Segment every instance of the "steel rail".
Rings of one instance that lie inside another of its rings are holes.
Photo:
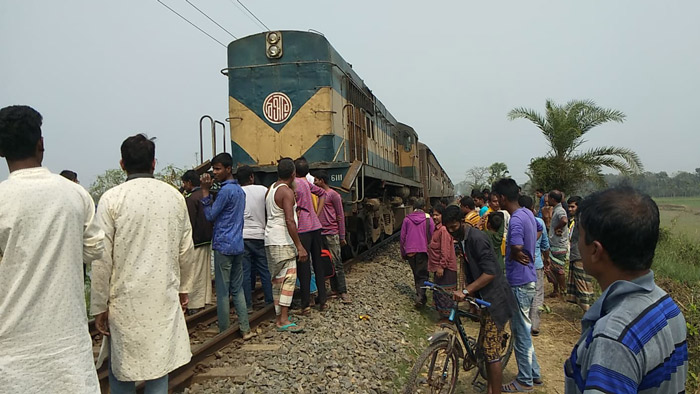
[[[217,351],[229,345],[236,339],[242,337],[238,321],[234,320],[230,328],[222,332],[198,346],[193,346],[191,361],[169,373],[169,392],[183,390],[190,385],[191,380],[194,376],[199,365],[206,360],[212,358]],[[212,306],[186,318],[187,323],[190,334],[201,324],[211,325],[216,321],[216,307]],[[399,233],[395,233],[374,245],[367,250],[344,262],[344,267],[348,272],[352,266],[366,259],[379,249],[399,238]],[[251,329],[255,328],[261,323],[274,317],[274,305],[268,305],[249,316]],[[102,392],[106,394],[109,390],[108,372],[106,362],[98,371],[98,375]],[[137,385],[137,392],[143,393],[145,383],[141,382]]]

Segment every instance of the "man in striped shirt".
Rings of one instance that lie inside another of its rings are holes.
[[[598,281],[603,293],[582,318],[582,334],[565,365],[566,382],[565,389],[566,394],[583,393],[685,393],[685,382],[688,369],[688,355],[685,320],[679,308],[667,293],[656,285],[650,269],[659,235],[659,209],[650,197],[628,187],[619,187],[595,193],[580,202],[578,209],[579,247],[584,270]]]
[[[464,221],[468,224],[473,227],[477,227],[480,217],[474,201],[471,196],[465,196],[460,199],[460,207],[461,211],[465,216]]]

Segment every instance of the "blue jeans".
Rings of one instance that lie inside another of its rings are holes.
[[[136,394],[136,386],[134,381],[119,381],[113,374],[110,362],[109,369],[109,377],[110,394]],[[168,394],[168,376],[167,374],[161,378],[145,381],[144,394]]]
[[[266,305],[274,303],[272,292],[271,278],[265,252],[264,240],[250,239],[245,239],[244,244],[245,248],[243,256],[243,288],[246,304],[249,309],[252,307],[252,290],[255,284],[255,277],[257,273],[260,277]]]
[[[511,287],[516,301],[516,308],[513,314],[511,325],[514,343],[515,354],[518,367],[518,374],[516,378],[520,383],[531,386],[533,385],[533,379],[541,379],[540,368],[537,360],[531,334],[531,321],[529,316],[535,295],[536,291],[536,282],[531,282],[523,285]]]
[[[230,306],[229,295],[233,296],[233,302],[239,322],[241,332],[245,333],[250,331],[249,322],[245,300],[245,297],[242,290],[243,278],[243,270],[242,268],[243,254],[235,255],[225,255],[217,251],[214,252],[215,270],[215,286],[217,298],[217,309],[218,325],[220,332],[226,330],[230,325]]]

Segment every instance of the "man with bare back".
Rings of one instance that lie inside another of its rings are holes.
[[[276,326],[278,331],[299,332],[303,330],[294,323],[289,321],[288,311],[292,301],[297,274],[296,257],[302,262],[308,260],[308,254],[302,245],[298,235],[295,196],[293,188],[296,174],[294,162],[288,158],[283,158],[278,163],[277,169],[278,175],[278,181],[271,186],[266,197],[267,220],[264,239],[269,270],[272,277],[273,294],[276,316]]]

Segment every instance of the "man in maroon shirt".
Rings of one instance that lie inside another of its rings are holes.
[[[332,258],[332,262],[335,269],[335,274],[330,280],[332,292],[339,295],[343,303],[351,303],[347,290],[341,254],[341,247],[346,245],[345,236],[345,223],[342,199],[338,192],[332,189],[328,184],[329,180],[328,174],[324,169],[313,173],[315,179],[314,184],[325,191],[325,201],[319,214],[319,219],[322,226],[322,235],[324,239],[324,244],[331,254]]]
[[[319,197],[319,206],[323,206],[324,202],[325,191],[316,185],[310,183],[305,179],[310,169],[307,160],[302,156],[294,161],[296,170],[295,189],[298,219],[298,231],[300,240],[304,248],[309,254],[313,265],[318,293],[317,302],[321,311],[327,310],[326,299],[325,274],[321,261],[321,250],[323,242],[321,232],[322,227],[315,209],[311,195],[313,193]],[[309,260],[297,262],[297,273],[301,289],[301,300],[302,314],[307,315],[310,311],[310,295],[311,267]]]

